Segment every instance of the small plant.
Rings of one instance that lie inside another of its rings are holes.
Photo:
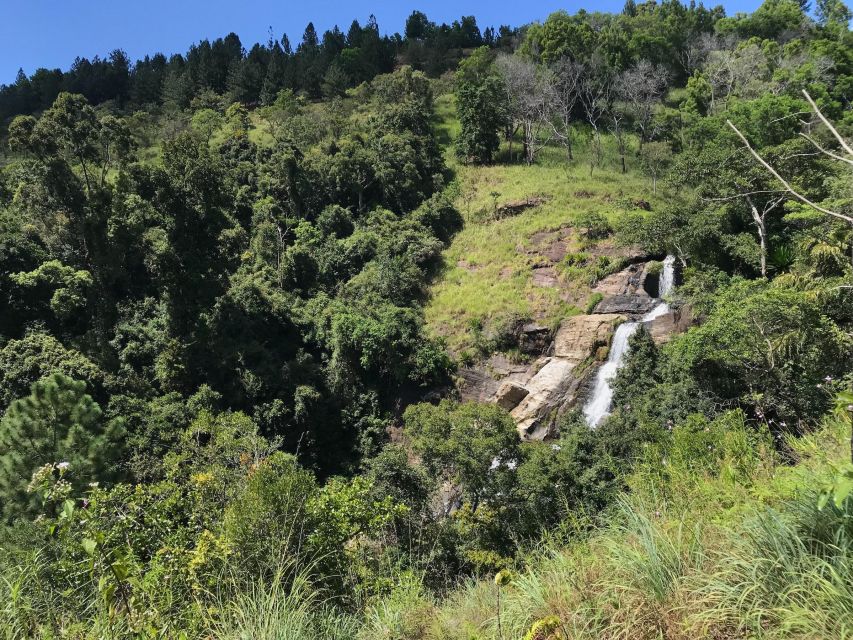
[[[583,230],[581,233],[582,237],[588,240],[594,240],[603,239],[611,235],[613,229],[607,220],[602,214],[595,212],[587,212],[578,216],[575,221],[575,225]]]
[[[501,592],[502,588],[510,585],[512,581],[512,574],[508,569],[504,569],[495,574],[495,583],[498,587],[497,594],[497,617],[498,637],[503,640],[503,635],[501,617]]]
[[[604,298],[603,294],[599,292],[594,292],[590,298],[586,306],[586,314],[591,314],[598,305]]]
[[[561,628],[562,624],[559,617],[552,615],[538,620],[533,624],[528,632],[524,635],[524,640],[550,640],[557,637],[555,633]]]

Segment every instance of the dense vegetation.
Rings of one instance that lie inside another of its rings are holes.
[[[621,14],[557,12],[538,24],[480,32],[473,18],[440,26],[413,12],[403,36],[381,36],[375,22],[318,37],[311,25],[294,53],[285,39],[244,50],[235,36],[193,46],[186,56],[77,61],[68,73],[40,70],[0,90],[5,159],[0,174],[0,628],[7,638],[528,638],[848,637],[853,631],[853,449],[853,134],[853,42],[849,10],[837,0],[819,0],[812,16],[794,0],[767,0],[754,14],[726,17],[722,8],[629,0]],[[512,417],[495,404],[460,403],[453,388],[456,370],[499,351],[519,359],[516,326],[533,316],[553,321],[595,305],[589,287],[623,264],[597,252],[603,246],[677,257],[681,281],[671,303],[692,311],[698,325],[660,346],[641,329],[614,384],[614,414],[594,431],[573,411],[561,417],[558,439],[521,443]],[[530,293],[531,259],[522,249],[534,233],[568,226],[574,235],[558,274],[575,299]],[[536,203],[511,216],[499,199],[516,196]]]

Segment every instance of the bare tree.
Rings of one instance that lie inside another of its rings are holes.
[[[549,118],[549,95],[547,79],[534,63],[516,56],[500,55],[496,61],[496,66],[503,78],[509,100],[509,108],[514,130],[522,129],[525,162],[529,165],[533,163],[537,153],[547,142],[547,138],[541,134]]]
[[[687,75],[692,75],[694,71],[700,69],[707,59],[711,52],[725,48],[722,39],[715,35],[710,33],[702,33],[697,36],[688,38],[684,47],[678,53],[679,62]]]
[[[705,72],[712,87],[712,107],[718,100],[734,95],[740,97],[757,97],[768,90],[771,72],[766,54],[757,44],[751,43],[729,50],[712,51],[705,68]]]
[[[621,171],[623,174],[627,173],[626,161],[627,143],[628,142],[625,127],[625,121],[627,117],[627,112],[626,105],[615,98],[621,98],[623,94],[623,75],[621,74],[614,79],[613,90],[613,95],[609,105],[607,114],[610,125],[610,129],[614,136],[616,142],[621,164]]]
[[[636,127],[640,135],[640,150],[644,143],[652,139],[655,133],[653,127],[655,110],[667,89],[669,78],[669,72],[661,65],[655,65],[647,60],[642,60],[633,67],[625,71],[620,77],[619,90],[620,98],[626,102],[632,113]]]
[[[601,121],[610,111],[613,102],[614,84],[612,75],[603,59],[600,55],[595,55],[586,67],[581,82],[580,100],[584,110],[586,118],[592,128],[593,136],[593,153],[590,163],[590,173],[601,164],[602,155],[601,144]]]
[[[575,109],[580,98],[581,82],[584,72],[583,64],[573,61],[568,58],[560,58],[548,71],[545,75],[551,108],[551,116],[549,120],[555,137],[566,147],[568,160],[573,160],[573,140],[572,121]]]
[[[669,143],[657,141],[648,143],[640,152],[642,162],[652,178],[653,193],[656,193],[656,185],[658,179],[671,162],[673,156],[671,147]]]

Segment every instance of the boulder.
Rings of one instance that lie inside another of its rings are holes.
[[[553,435],[554,421],[550,419],[562,407],[572,402],[580,385],[572,372],[576,364],[564,358],[545,358],[546,362],[525,386],[528,392],[511,413],[516,422],[520,436],[525,440],[542,440]]]
[[[554,339],[553,355],[558,358],[566,359],[573,364],[577,364],[594,354],[599,347],[608,345],[615,327],[622,321],[627,319],[621,314],[594,314],[574,316],[563,321]]]
[[[508,411],[513,409],[529,394],[529,390],[522,386],[511,381],[505,381],[499,387],[495,395],[495,400],[498,405]]]

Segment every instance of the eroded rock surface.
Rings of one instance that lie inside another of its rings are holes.
[[[641,295],[633,294],[631,295],[615,295],[604,298],[595,308],[595,314],[627,314],[632,316],[637,315],[643,315],[649,312],[653,307],[657,305],[658,301],[646,295]]]
[[[661,345],[671,339],[674,335],[685,332],[691,326],[696,323],[696,318],[694,317],[692,309],[688,306],[684,306],[673,310],[664,315],[657,318],[647,325],[654,342]]]
[[[615,326],[627,318],[618,314],[595,314],[574,316],[563,321],[554,339],[553,355],[559,358],[564,358],[577,364],[594,354],[598,347],[608,345]]]
[[[574,400],[575,392],[579,386],[579,381],[573,374],[576,363],[564,358],[553,357],[548,360],[535,375],[526,383],[525,388],[528,392],[520,403],[510,413],[516,421],[520,437],[527,440],[541,440],[554,435],[554,419],[561,408]]]

